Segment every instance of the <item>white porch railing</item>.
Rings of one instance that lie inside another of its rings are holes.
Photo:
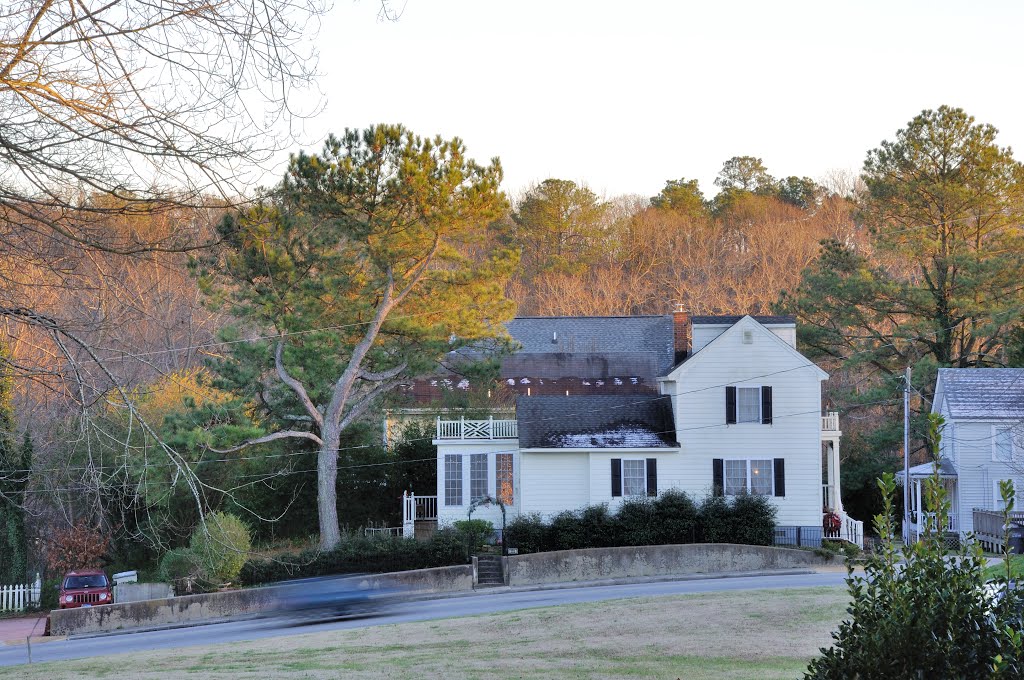
[[[839,421],[839,416],[838,412],[828,412],[826,415],[821,417],[821,428],[822,432],[840,432]]]
[[[403,495],[403,530],[401,535],[410,539],[415,538],[415,521],[436,521],[438,517],[438,496],[417,496],[406,491]]]
[[[486,420],[466,420],[463,416],[458,420],[443,420],[438,416],[437,421],[437,439],[479,440],[484,439],[512,439],[517,438],[517,421],[505,419],[495,420],[492,416]]]
[[[403,527],[366,527],[364,530],[364,536],[403,536]]]
[[[39,576],[37,575],[35,582],[31,584],[5,585],[0,587],[0,611],[23,611],[29,607],[36,606],[40,603],[41,583]]]
[[[854,544],[863,549],[864,545],[864,537],[863,522],[852,518],[844,512],[840,514],[841,519],[840,532],[840,538]]]
[[[935,528],[936,524],[936,517],[935,513],[927,512],[914,512],[912,518],[916,531],[919,536],[925,532],[927,528]],[[957,514],[952,512],[947,515],[945,526],[941,530],[945,532],[959,532],[959,526]]]

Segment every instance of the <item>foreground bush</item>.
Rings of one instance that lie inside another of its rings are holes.
[[[243,585],[254,585],[292,579],[327,575],[361,573],[379,573],[464,564],[468,562],[464,537],[453,530],[440,530],[428,541],[411,540],[398,537],[366,537],[354,535],[346,536],[334,550],[324,552],[317,549],[279,555],[272,559],[250,559],[243,565],[239,578]]]
[[[997,602],[985,591],[984,560],[980,546],[972,541],[958,549],[952,559],[947,554],[942,532],[930,531],[921,542],[905,547],[895,539],[893,513],[894,475],[887,473],[878,485],[882,489],[884,513],[875,518],[875,527],[881,539],[881,550],[867,561],[864,577],[853,575],[852,565],[847,580],[852,600],[848,618],[833,635],[835,644],[810,664],[804,680],[839,680],[848,678],[910,680],[925,678],[962,678],[979,679],[1024,677],[1020,610],[1023,603],[1017,592],[1006,588],[1005,580],[996,587],[1002,591],[1002,600]],[[944,526],[950,507],[938,475],[928,481],[927,508],[938,515],[937,526]],[[1003,487],[1008,512],[1013,504],[1013,490]]]
[[[538,515],[519,516],[507,524],[504,534],[505,545],[515,548],[522,554],[557,550],[623,546],[678,544],[701,542],[769,545],[773,544],[776,510],[770,500],[764,496],[744,495],[730,499],[718,496],[708,497],[698,507],[688,495],[678,490],[669,490],[656,499],[638,498],[624,500],[617,513],[612,514],[604,504],[558,513],[548,524]]]
[[[244,523],[234,515],[217,512],[206,516],[204,525],[197,526],[191,537],[190,550],[200,562],[204,576],[208,580],[218,584],[227,583],[235,581],[247,559],[251,546],[250,532]]]

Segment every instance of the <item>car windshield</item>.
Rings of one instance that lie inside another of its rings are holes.
[[[105,575],[98,574],[96,575],[86,575],[68,576],[65,580],[64,585],[64,589],[73,589],[107,587],[107,580]]]

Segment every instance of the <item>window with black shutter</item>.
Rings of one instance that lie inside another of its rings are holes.
[[[647,495],[650,497],[656,497],[658,493],[657,478],[657,459],[649,458],[646,461],[646,485]]]
[[[776,458],[773,465],[774,469],[774,495],[777,497],[785,497],[785,470],[784,459],[780,458]]]
[[[611,493],[612,497],[622,497],[622,459],[611,459]]]
[[[737,421],[737,394],[735,386],[726,386],[726,424],[735,424]]]
[[[724,459],[713,459],[713,489],[712,491],[714,496],[722,496],[724,493]]]
[[[772,386],[761,386],[761,420],[762,424],[772,424]]]

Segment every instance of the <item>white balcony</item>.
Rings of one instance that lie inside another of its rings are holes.
[[[833,436],[840,433],[839,418],[838,412],[830,412],[821,417],[821,428],[822,436]]]
[[[517,421],[504,419],[496,420],[492,417],[485,420],[468,420],[463,417],[458,420],[443,420],[438,416],[437,421],[436,439],[449,440],[478,440],[511,439],[517,438]]]

